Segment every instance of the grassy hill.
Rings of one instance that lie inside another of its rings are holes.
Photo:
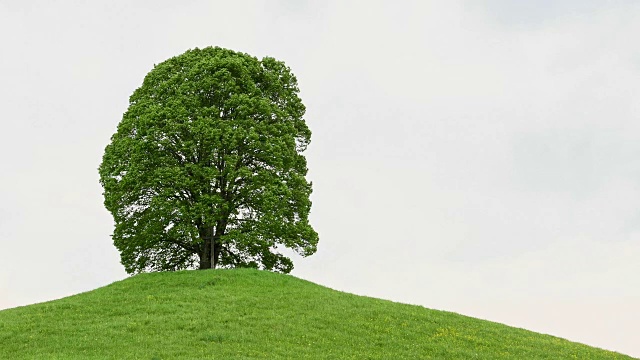
[[[291,276],[246,269],[141,274],[93,291],[50,302],[0,311],[0,359],[318,359],[632,359],[627,356],[590,347],[554,337],[455,314],[338,292]]]

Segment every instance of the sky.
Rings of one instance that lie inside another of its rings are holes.
[[[339,290],[450,311],[520,327],[640,357],[640,120],[640,45],[634,34],[640,33],[640,4],[636,1],[573,0],[330,1],[53,1],[0,0],[0,270],[0,309],[36,303],[87,291],[127,277],[110,238],[114,221],[105,209],[97,171],[104,149],[128,105],[128,98],[154,65],[194,47],[218,46],[284,61],[298,78],[312,140],[306,155],[314,188],[311,222],[321,237],[317,254],[307,258],[296,257],[293,275]]]

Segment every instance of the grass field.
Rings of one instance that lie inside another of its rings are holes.
[[[291,276],[247,269],[227,270],[189,271],[141,274],[93,291],[50,302],[0,311],[0,359],[311,359],[620,359],[633,359],[627,356],[590,347],[550,336],[450,313],[339,292]]]

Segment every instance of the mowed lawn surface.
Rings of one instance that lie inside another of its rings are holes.
[[[450,313],[339,292],[291,276],[247,269],[235,269],[141,274],[93,291],[50,302],[0,311],[0,359],[319,359],[627,359],[631,357],[586,346],[550,336]]]

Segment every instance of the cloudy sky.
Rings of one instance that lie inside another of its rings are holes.
[[[0,263],[0,309],[49,300],[93,289],[126,277],[110,238],[113,222],[103,205],[97,170],[103,151],[128,105],[128,98],[153,65],[194,47],[221,46],[261,57],[270,55],[286,62],[297,76],[313,137],[307,156],[314,188],[312,222],[321,237],[317,255],[297,260],[294,275],[340,290],[461,313],[554,335],[640,357],[640,141],[640,42],[640,5],[635,1],[574,0],[351,1],[55,1],[0,0]]]

